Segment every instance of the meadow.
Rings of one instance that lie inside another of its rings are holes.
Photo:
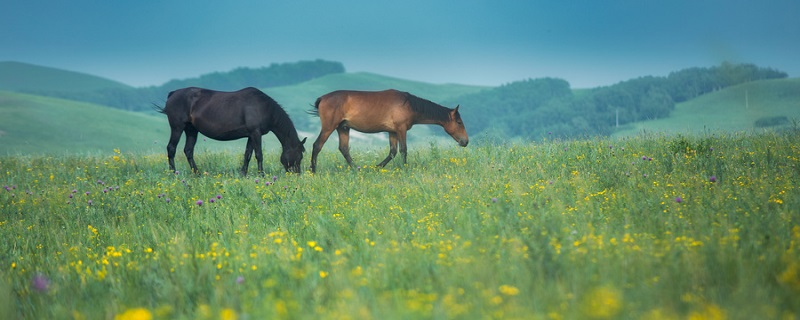
[[[335,147],[323,149],[317,174],[283,174],[276,151],[265,154],[265,175],[238,176],[239,152],[202,152],[195,155],[202,174],[191,174],[181,153],[176,160],[180,172],[168,172],[165,154],[152,155],[115,149],[98,155],[52,156],[8,156],[0,158],[0,253],[0,318],[57,319],[661,319],[794,319],[800,312],[800,150],[797,130],[778,133],[708,133],[688,135],[644,135],[619,139],[593,138],[583,140],[522,143],[473,144],[465,148],[436,143],[410,148],[407,166],[396,159],[383,169],[372,166],[385,156],[386,149],[353,149],[354,161],[362,166],[348,170]]]

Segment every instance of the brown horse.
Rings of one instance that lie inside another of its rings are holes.
[[[311,165],[311,171],[316,172],[316,162],[318,154],[334,129],[338,132],[339,140],[339,149],[350,167],[354,165],[349,153],[349,132],[351,128],[364,133],[389,132],[390,154],[377,166],[382,167],[395,157],[399,140],[401,154],[405,165],[407,156],[406,133],[414,124],[438,124],[464,148],[468,143],[468,137],[457,107],[453,109],[448,108],[405,92],[394,90],[376,92],[358,91],[335,91],[324,95],[317,99],[311,113],[320,117],[321,125],[321,131],[313,146]]]
[[[191,168],[196,174],[198,170],[193,157],[194,146],[197,140],[198,132],[212,139],[226,141],[248,137],[241,174],[246,175],[253,150],[259,167],[258,172],[263,174],[262,159],[262,135],[272,131],[283,146],[280,160],[287,172],[299,172],[303,155],[305,138],[301,141],[293,124],[288,115],[277,102],[256,88],[247,88],[234,92],[223,92],[193,87],[189,87],[170,92],[164,109],[156,106],[157,111],[166,114],[171,128],[171,133],[167,148],[170,170],[175,171],[174,159],[177,146],[183,132],[187,133],[184,152]]]

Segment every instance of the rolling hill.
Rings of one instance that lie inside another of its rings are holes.
[[[55,92],[87,92],[108,89],[132,89],[134,88],[122,83],[100,77],[83,73],[17,62],[0,62],[0,90],[34,93]]]
[[[0,155],[17,154],[48,154],[110,152],[114,149],[159,154],[163,154],[170,131],[165,116],[154,112],[148,113],[125,111],[94,104],[14,92],[0,91]],[[298,127],[301,137],[308,137],[307,148],[312,144],[318,131],[318,119],[306,114],[317,97],[327,92],[346,87],[363,90],[374,90],[392,88],[409,91],[435,101],[453,98],[467,92],[482,91],[482,87],[458,85],[433,85],[365,73],[329,75],[296,85],[262,89],[282,104]],[[243,152],[245,141],[221,142],[202,138],[197,144],[197,154],[202,153],[206,150],[226,150],[237,153]],[[443,130],[426,126],[416,126],[409,135],[409,141],[429,141],[433,132],[433,139],[444,139]],[[359,142],[352,144],[355,149],[377,143],[383,148],[387,134],[362,135],[355,133],[352,137]],[[273,136],[269,135],[264,140],[265,151],[281,147]],[[325,150],[335,150],[336,140],[334,136]],[[182,139],[179,152],[184,144]]]
[[[787,119],[781,126],[789,126],[793,120],[800,121],[800,78],[765,80],[745,83],[701,96],[676,105],[675,109],[668,118],[636,122],[616,132],[613,136],[628,136],[638,134],[643,131],[650,132],[675,133],[694,133],[706,131],[744,131],[755,130],[764,128],[756,126],[756,121],[763,119]]]

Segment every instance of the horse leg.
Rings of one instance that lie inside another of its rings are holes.
[[[259,174],[263,174],[263,165],[262,142],[262,136],[260,133],[256,133],[252,138],[253,144],[253,148],[255,152],[255,156],[257,163],[258,168],[258,172]]]
[[[406,135],[407,131],[398,131],[397,136],[398,134],[399,146],[399,150],[403,160],[403,164],[407,164],[407,150]]]
[[[398,137],[397,133],[390,132],[389,134],[390,152],[389,154],[382,162],[378,164],[378,167],[384,167],[390,161],[394,158],[397,152],[397,147]]]
[[[339,140],[339,149],[351,169],[353,166],[353,162],[351,157],[349,153],[349,127],[341,126],[337,128]]]
[[[240,171],[242,175],[246,175],[248,170],[250,160],[254,149],[253,144],[253,138],[249,137],[246,144],[246,147],[244,155],[242,169],[241,167]]]
[[[185,155],[190,166],[194,173],[200,173],[193,158],[193,153],[194,149],[197,139],[198,135],[198,131],[194,128],[190,126],[185,127],[186,136],[186,140],[184,150]]]
[[[323,127],[318,137],[313,145],[311,164],[310,168],[313,174],[316,170],[317,157],[322,148],[329,136],[333,130],[327,130]]]
[[[170,169],[174,173],[176,170],[174,160],[178,144],[183,133],[183,128],[172,128],[170,138],[167,147],[168,160]]]

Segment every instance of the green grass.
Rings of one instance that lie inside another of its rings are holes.
[[[268,161],[266,177],[234,175],[239,153],[205,153],[196,155],[209,173],[198,176],[166,172],[162,155],[108,152],[91,156],[21,156],[0,158],[0,184],[9,188],[0,190],[0,297],[0,318],[136,318],[145,314],[158,319],[313,319],[324,318],[425,319],[522,318],[526,319],[641,318],[796,318],[800,309],[800,197],[800,152],[795,131],[781,134],[714,134],[671,137],[654,135],[615,140],[549,141],[544,143],[471,146],[466,148],[430,146],[410,150],[408,166],[393,162],[384,169],[369,167],[348,171],[336,149],[322,152],[318,174],[284,175],[277,161]],[[378,163],[384,152],[359,152],[358,165]]]
[[[0,62],[0,90],[19,91],[27,92],[31,91],[50,92],[87,92],[111,88],[132,88],[124,84],[111,80],[92,75],[76,72],[16,62]]]
[[[772,117],[784,117],[789,122],[784,126],[790,126],[792,120],[800,122],[800,78],[791,78],[750,82],[707,94],[677,105],[675,109],[668,118],[634,123],[623,130],[615,134],[615,136],[628,136],[637,134],[643,131],[669,133],[715,131],[719,130],[730,131],[739,131],[762,130],[756,126],[756,121]]]

